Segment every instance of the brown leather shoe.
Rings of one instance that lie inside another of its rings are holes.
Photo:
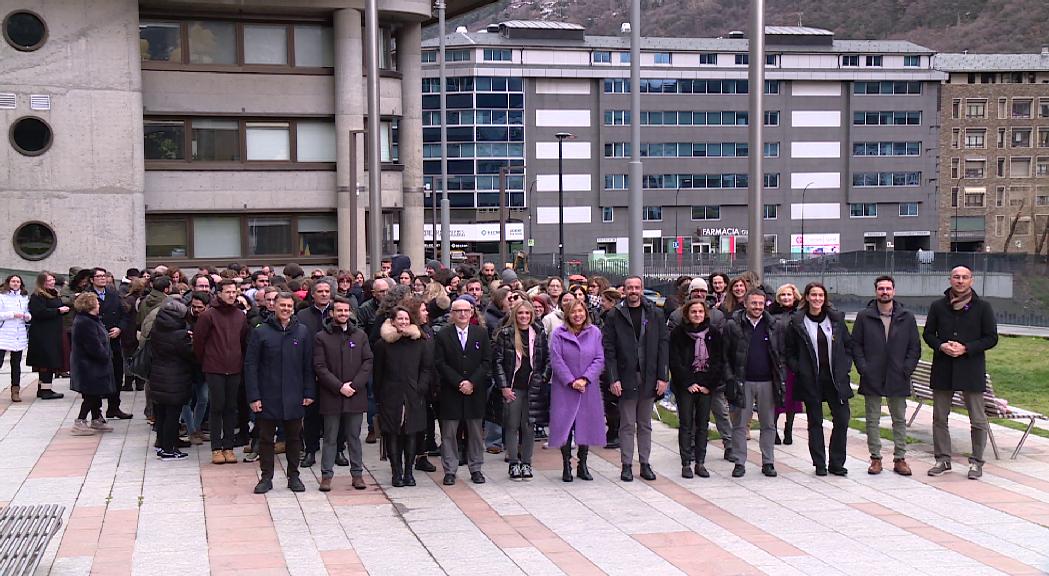
[[[20,386],[12,386],[10,389],[11,401],[15,403],[22,401],[20,395]]]
[[[872,458],[871,463],[869,467],[867,473],[873,475],[880,474],[883,469],[882,462],[880,458]]]
[[[331,491],[332,478],[328,477],[322,477],[319,486],[319,491],[323,492],[327,492]]]
[[[212,450],[212,464],[225,464],[226,460],[222,450]]]
[[[237,463],[238,459],[234,451],[232,450],[223,450],[222,454],[226,463],[230,464],[233,463]]]
[[[908,476],[912,475],[911,469],[903,457],[898,459],[894,459],[894,464],[893,468],[894,472],[900,475],[904,476]]]
[[[366,489],[366,485],[363,479],[363,477],[359,476],[353,476],[351,484],[353,488],[358,490],[362,490]]]
[[[376,433],[372,430],[369,430],[365,440],[365,443],[369,444],[373,444],[377,442],[377,437]]]

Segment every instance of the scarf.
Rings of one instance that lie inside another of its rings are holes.
[[[686,333],[694,342],[694,357],[692,367],[695,372],[701,372],[706,370],[709,365],[710,356],[705,342],[705,338],[708,332],[708,324],[705,320],[695,331],[686,329]]]
[[[956,311],[961,310],[967,306],[971,301],[973,293],[971,288],[963,293],[958,293],[952,288],[949,293],[949,301],[952,309]]]

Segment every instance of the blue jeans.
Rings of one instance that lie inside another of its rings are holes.
[[[209,399],[208,392],[208,387],[205,381],[201,381],[192,383],[193,400],[182,407],[181,418],[185,424],[187,429],[187,434],[198,432],[201,428],[204,419],[207,413]]]
[[[491,448],[495,447],[499,448],[503,448],[503,430],[500,425],[485,421],[484,423],[485,433],[485,448]]]

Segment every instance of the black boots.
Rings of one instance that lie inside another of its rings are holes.
[[[413,434],[402,436],[403,440],[400,447],[403,452],[400,456],[403,463],[403,468],[402,479],[405,486],[416,486],[416,481],[413,474],[413,466],[415,461],[415,457],[417,442],[417,436]]]
[[[573,477],[571,467],[571,444],[567,443],[561,447],[561,450],[563,465],[562,482],[573,482]]]
[[[589,481],[593,480],[593,476],[589,473],[587,465],[588,446],[581,446],[578,448],[577,455],[578,459],[576,476],[582,480]]]
[[[391,483],[393,487],[404,487],[403,472],[403,461],[401,457],[400,444],[397,434],[384,434],[384,440],[389,461],[391,466],[392,476]]]
[[[786,415],[784,429],[783,440],[783,444],[787,445],[791,445],[793,442],[792,435],[792,431],[795,417],[795,413],[791,412],[787,412]]]

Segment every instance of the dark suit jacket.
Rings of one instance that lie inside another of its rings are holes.
[[[633,325],[624,300],[608,312],[602,329],[605,360],[609,383],[620,382],[622,387],[622,399],[651,398],[656,395],[656,380],[668,381],[669,337],[666,321],[662,311],[642,298],[642,326],[640,330],[640,341],[635,336]],[[637,375],[640,370],[642,381],[638,381]]]
[[[460,344],[457,330],[454,325],[448,325],[438,332],[435,338],[435,364],[439,378],[438,390],[439,418],[445,420],[483,419],[485,414],[486,394],[490,372],[491,353],[489,336],[484,328],[474,325],[468,326],[466,350]],[[467,396],[459,391],[459,383],[464,380],[469,380],[473,385],[473,393]]]

